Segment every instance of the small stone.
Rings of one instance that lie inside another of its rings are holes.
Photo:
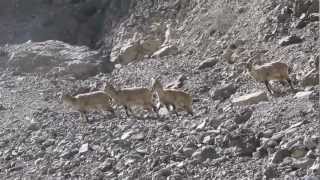
[[[145,136],[143,132],[139,132],[141,133],[137,133],[131,136],[131,139],[136,140],[142,140],[146,137]]]
[[[304,176],[302,180],[320,180],[320,177],[313,176],[309,176],[307,175],[305,176]]]
[[[129,131],[128,131],[122,134],[124,135],[121,136],[121,140],[124,140],[129,138],[134,132],[131,130]]]
[[[320,157],[317,157],[317,158],[312,166],[309,168],[312,172],[313,173],[317,175],[320,175]]]
[[[234,122],[238,123],[236,124],[241,124],[247,122],[245,121],[249,120],[253,112],[251,109],[247,108],[246,108],[243,110],[238,114],[237,113],[235,119],[234,117]]]
[[[165,46],[160,49],[154,53],[151,57],[162,57],[170,55],[174,55],[178,53],[178,48],[176,46],[170,45],[166,45],[168,46]]]
[[[275,167],[273,166],[268,166],[264,171],[264,175],[266,178],[267,179],[273,178],[277,177],[277,172]]]
[[[39,130],[40,128],[40,123],[33,121],[29,124],[28,129],[28,130],[35,131]]]
[[[214,138],[209,135],[207,136],[205,136],[202,141],[202,143],[207,144],[213,145],[214,143]]]
[[[48,139],[41,145],[46,148],[47,147],[51,146],[55,144],[55,140],[53,139]]]
[[[165,178],[171,175],[172,173],[170,169],[168,168],[164,168],[162,169],[161,169],[155,173],[154,177],[151,179],[159,179],[157,178],[165,177]]]
[[[215,66],[217,64],[218,60],[217,58],[209,58],[205,60],[200,63],[198,67],[199,70]]]
[[[272,158],[271,157],[271,161],[273,164],[277,164],[282,162],[284,158],[288,157],[289,155],[290,157],[290,152],[288,150],[284,149],[281,149],[279,150],[275,153],[274,154]]]
[[[267,138],[271,138],[274,133],[274,130],[270,129],[267,130],[263,132],[263,137]]]
[[[292,166],[296,168],[303,169],[305,169],[311,166],[315,160],[313,159],[306,159],[302,160],[298,160],[294,161]]]
[[[210,145],[206,145],[208,146],[204,146],[196,151],[192,155],[193,158],[198,160],[205,161],[207,159],[213,159],[218,157],[218,156],[215,150],[214,146]]]
[[[303,42],[303,39],[295,35],[292,35],[285,37],[281,39],[280,40],[279,42],[280,46],[286,46],[292,44],[300,43]]]
[[[6,110],[6,109],[1,103],[0,106],[0,111]]]
[[[317,147],[317,144],[312,137],[308,136],[305,136],[303,141],[303,145],[309,149],[313,149]]]
[[[207,122],[207,119],[203,120],[196,128],[198,130],[204,130],[206,126]]]
[[[232,99],[232,103],[233,103],[237,105],[249,105],[256,104],[262,101],[268,101],[268,99],[267,94],[263,91],[259,91],[254,93],[244,95],[236,98]]]
[[[233,94],[236,92],[237,88],[234,84],[231,83],[227,84],[221,85],[221,87],[211,90],[210,94],[213,100],[224,100],[228,98]]]
[[[318,72],[311,71],[309,72],[302,77],[301,81],[301,85],[305,87],[308,86],[314,86],[319,84],[319,76]]]
[[[61,157],[64,159],[71,159],[74,155],[78,153],[78,150],[74,149],[75,150],[67,151],[63,152],[60,156]]]
[[[186,147],[184,148],[183,149],[183,154],[187,157],[191,157],[192,155],[195,151],[196,150],[190,147]]]
[[[171,176],[167,177],[167,180],[183,180],[184,179],[182,175],[178,174],[172,174],[174,175],[169,175]]]
[[[90,144],[86,143],[84,144],[80,147],[79,152],[80,154],[85,153],[89,150],[89,145]]]
[[[302,99],[304,98],[309,99],[310,95],[314,92],[310,91],[304,91],[296,93],[297,94],[293,97],[297,98]]]

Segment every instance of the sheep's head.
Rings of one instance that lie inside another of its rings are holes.
[[[155,91],[157,89],[162,89],[162,85],[160,81],[160,76],[155,77],[157,78],[152,78],[152,80],[151,91]]]
[[[74,101],[74,97],[72,97],[72,96],[68,94],[66,94],[62,95],[62,98],[61,98],[64,103],[69,103]]]
[[[106,92],[113,91],[116,89],[109,83],[105,83],[104,85],[104,89]]]

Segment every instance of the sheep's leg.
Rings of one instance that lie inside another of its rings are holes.
[[[103,109],[106,111],[110,111],[109,112],[113,114],[111,115],[115,115],[115,111],[114,110],[111,106],[107,105],[103,105]]]
[[[268,81],[264,81],[265,84],[269,92],[272,94],[272,93],[270,85]]]
[[[179,117],[179,115],[176,110],[176,106],[173,104],[172,103],[173,110],[177,117],[178,115]]]
[[[127,117],[131,116],[129,114],[129,110],[130,112],[131,113],[133,114],[132,109],[129,107],[125,105],[124,107],[126,112]]]
[[[159,103],[159,107],[155,106],[158,112],[161,108],[162,106],[163,108],[163,104]]]
[[[192,108],[188,106],[185,106],[185,108],[189,115],[190,114],[192,117],[194,115],[193,112]]]
[[[287,78],[287,82],[288,82],[292,90],[294,90],[294,88],[292,84],[292,80],[291,82],[290,78]]]
[[[152,104],[151,106],[152,108],[152,110],[155,114],[156,112],[157,117],[159,117],[159,112],[156,106]]]
[[[81,119],[86,121],[87,123],[88,121],[88,117],[87,119],[86,111],[82,110],[81,109],[80,114]]]
[[[157,114],[157,117],[159,117],[158,110],[156,106],[155,107],[152,103],[150,104],[146,104],[144,105],[144,109],[148,110],[148,112],[153,112]]]
[[[165,104],[166,109],[169,111],[170,111],[170,105],[169,104]]]

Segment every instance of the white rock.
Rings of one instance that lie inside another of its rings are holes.
[[[262,101],[268,101],[268,99],[267,94],[263,91],[259,91],[254,93],[244,95],[239,97],[235,98],[232,99],[232,103],[234,103],[236,105],[247,105],[256,104]]]
[[[297,94],[293,97],[298,98],[309,98],[312,93],[312,91],[303,91],[296,93]]]
[[[205,128],[207,121],[206,119],[202,121],[196,128],[198,130],[203,130]]]
[[[123,134],[121,137],[122,140],[128,139],[130,136],[131,138],[131,136],[133,133],[133,131],[128,131],[124,133]]]
[[[172,45],[167,45],[169,46],[165,46],[160,49],[153,54],[152,57],[165,57],[163,56],[173,55],[178,53],[178,49],[177,47]]]
[[[89,150],[89,146],[88,143],[83,144],[80,148],[79,151],[80,154],[87,152]]]

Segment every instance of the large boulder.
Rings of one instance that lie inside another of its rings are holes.
[[[232,101],[234,104],[239,105],[249,105],[256,104],[263,101],[268,101],[268,99],[267,94],[263,91],[259,91],[257,92],[248,94],[240,96],[240,97],[233,98]]]
[[[128,64],[134,61],[138,61],[143,59],[143,57],[152,55],[154,52],[158,50],[162,42],[158,39],[150,36],[145,38],[136,40],[134,39],[130,39],[126,42],[121,43],[121,42],[114,46],[111,52],[111,61],[118,64]]]
[[[112,64],[106,60],[103,60],[100,56],[98,51],[94,51],[90,50],[85,46],[73,46],[66,43],[59,41],[50,40],[42,42],[31,42],[31,41],[18,45],[14,45],[8,48],[8,60],[6,63],[6,67],[16,73],[40,73],[50,75],[56,75],[60,76],[67,75],[71,75],[77,78],[85,78],[89,76],[94,75],[100,72],[111,72],[113,68]]]
[[[123,64],[127,64],[137,59],[139,54],[139,52],[141,48],[139,43],[133,42],[129,42],[125,44],[124,44],[119,48],[113,49],[111,53],[111,61],[115,63]]]

